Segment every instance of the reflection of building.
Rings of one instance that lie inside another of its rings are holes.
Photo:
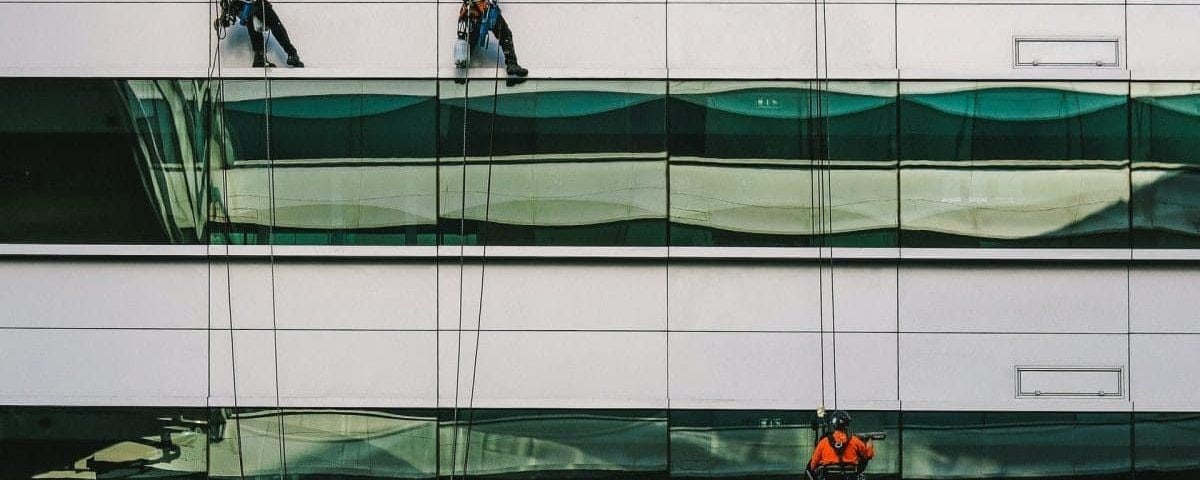
[[[307,72],[189,69],[129,70],[95,50],[67,75],[14,52],[0,66],[0,220],[0,478],[269,478],[712,479],[797,479],[812,447],[817,406],[851,410],[857,429],[888,432],[870,471],[878,478],[1182,479],[1200,475],[1200,325],[1196,321],[1200,204],[1195,193],[1200,100],[1186,59],[1169,66],[1145,46],[1156,41],[1144,16],[1171,21],[1164,9],[1200,13],[1187,5],[1058,5],[830,4],[830,26],[845,15],[896,28],[853,45],[831,38],[828,70],[810,71],[811,38],[793,31],[821,4],[571,4],[595,22],[553,21],[562,4],[509,2],[510,21],[545,19],[543,28],[517,30],[530,46],[564,23],[594,54],[562,60],[536,48],[521,58],[553,77],[508,87],[481,68],[468,84],[382,54],[364,64],[362,31],[393,31],[325,22],[347,52],[343,59],[318,42],[312,4],[280,3],[305,39]],[[1042,42],[1009,18],[1064,18],[1112,9],[1123,20]],[[686,27],[639,37],[642,19],[699,22],[699,7],[718,9],[729,46],[697,42]],[[759,64],[750,37],[784,32],[804,49]],[[445,10],[452,19],[456,4],[348,3],[345,11]],[[42,8],[100,9],[103,5],[18,3],[0,7],[36,25]],[[1075,55],[1103,54],[1116,41],[1114,61],[1064,66]],[[645,61],[663,37],[671,57]],[[605,27],[605,42],[587,42],[593,23]],[[1196,43],[1181,37],[1162,52]]]

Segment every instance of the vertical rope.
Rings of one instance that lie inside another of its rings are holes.
[[[452,435],[450,480],[454,480],[457,472],[458,460],[457,453],[460,436],[459,431],[459,398],[461,375],[461,358],[464,286],[465,256],[466,235],[465,231],[467,162],[468,158],[468,132],[470,69],[470,53],[468,53],[467,65],[464,69],[465,76],[463,94],[462,117],[462,149],[459,232],[457,313],[455,370],[454,399],[452,414],[452,421],[453,431]],[[469,32],[470,25],[468,20],[468,42],[470,41]]]
[[[229,199],[228,168],[232,161],[226,157],[227,150],[222,145],[218,147],[221,161],[218,165],[221,169],[222,196],[221,201],[225,216],[224,241],[225,279],[225,298],[229,323],[229,333],[231,368],[232,412],[237,448],[236,454],[238,459],[239,477],[244,478],[246,473],[243,451],[243,438],[240,420],[240,410],[238,402],[236,347],[234,329],[234,315],[232,303],[232,285],[230,245],[232,241],[232,219],[229,214],[228,205]],[[211,60],[209,74],[210,80],[215,69],[217,81],[217,87],[214,98],[217,105],[210,114],[216,117],[225,104],[223,66],[221,51],[221,41],[225,38],[226,30],[222,27],[217,30],[217,40],[215,44],[215,51]],[[219,126],[222,138],[226,135],[223,121]],[[219,10],[219,0],[213,0]],[[216,126],[217,122],[211,122]]]
[[[807,98],[808,108],[808,116],[805,122],[807,127],[810,182],[809,200],[810,210],[810,242],[817,247],[817,255],[818,299],[817,306],[819,333],[820,377],[820,406],[824,408],[826,385],[826,359],[824,317],[824,276],[821,258],[820,227],[823,223],[821,216],[820,178],[818,174],[819,162],[818,154],[820,147],[818,141],[819,134],[817,126],[819,81],[821,64],[820,45],[820,26],[819,3],[813,2],[814,24],[813,48],[814,56],[814,80],[809,89]]]
[[[482,315],[484,303],[485,283],[487,260],[487,248],[488,244],[485,238],[481,235],[480,279],[477,315],[475,329],[475,341],[468,401],[468,417],[466,429],[466,444],[464,448],[464,455],[463,476],[464,480],[468,478],[468,467],[470,447],[470,436],[473,425],[475,392],[482,326]],[[498,55],[493,78],[494,89],[492,97],[492,109],[490,123],[489,146],[485,192],[484,214],[480,229],[480,234],[488,223],[490,216],[490,202],[494,156],[494,148],[498,99],[500,58]]]
[[[274,246],[275,242],[276,206],[274,161],[271,150],[271,119],[272,87],[269,75],[269,67],[263,67],[265,149],[268,171],[268,206],[269,210],[267,239],[271,297],[272,342],[274,366],[274,389],[279,437],[278,448],[281,468],[279,474],[280,479],[285,478],[287,469],[286,448],[286,434],[280,393],[279,378],[278,329],[276,310],[276,267]],[[271,35],[271,31],[267,24],[266,0],[259,0],[260,4],[259,14],[263,23],[263,48],[264,62],[268,62],[266,53]]]

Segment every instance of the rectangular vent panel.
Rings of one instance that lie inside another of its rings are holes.
[[[1019,67],[1051,67],[1074,66],[1109,67],[1119,66],[1119,40],[1115,38],[1090,39],[1048,38],[1027,38],[1017,37],[1015,41],[1014,49],[1015,65]]]
[[[1085,397],[1124,397],[1123,367],[1061,367],[1017,366],[1016,370],[1017,398]]]

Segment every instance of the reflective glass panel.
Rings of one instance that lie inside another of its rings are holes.
[[[240,415],[233,415],[230,409],[219,411],[217,435],[212,436],[212,473],[213,477],[238,478],[244,469],[246,477],[310,479],[345,478],[393,478],[416,479],[433,477],[436,470],[436,421],[431,410],[337,409],[287,409],[283,411],[243,409]]]
[[[903,479],[983,478],[1070,479],[1124,479],[1129,477],[1131,465],[1130,416],[1125,413],[931,412],[903,412],[902,417]]]
[[[1179,480],[1200,478],[1200,413],[1135,413],[1134,440],[1135,478],[1139,480]]]
[[[198,112],[208,95],[204,81],[180,80],[140,81],[69,79],[0,79],[0,88],[6,93],[0,101],[0,243],[111,243],[134,244],[197,243],[204,203],[189,203],[205,192],[198,179],[204,165],[192,139],[204,136]]]
[[[0,474],[0,478],[10,479],[43,478],[207,478],[207,435],[206,408],[87,407],[0,407]]]
[[[463,236],[467,244],[597,246],[647,246],[665,244],[666,193],[664,83],[640,81],[568,81],[532,80],[511,88],[494,81],[473,80],[465,85],[444,80],[440,88],[440,223],[444,244],[458,244]]]
[[[1133,171],[1132,175],[1134,246],[1138,248],[1200,248],[1200,198],[1195,194],[1200,188],[1200,154],[1196,147],[1200,142],[1200,85],[1192,83],[1134,83],[1131,87]]]
[[[589,479],[596,478],[636,479],[664,479],[667,475],[668,438],[666,412],[635,410],[467,410],[459,409],[456,424],[453,410],[443,410],[440,437],[440,475],[457,477]]]
[[[670,83],[671,242],[678,246],[809,246],[819,241],[836,245],[894,246],[896,229],[895,116],[895,82],[793,82],[683,81]]]
[[[671,477],[675,479],[726,478],[732,479],[781,478],[797,478],[802,476],[815,444],[814,413],[807,411],[672,410],[671,415]]]
[[[902,241],[904,247],[1127,247],[1129,183],[1128,156],[1127,83],[1071,83],[901,82],[901,173],[900,177]]]
[[[271,80],[267,91],[260,82],[226,82],[225,123],[231,144],[229,164],[223,170],[233,243],[262,243],[264,227],[277,244],[328,245],[431,245],[435,243],[436,181],[436,83],[429,81],[317,80]]]

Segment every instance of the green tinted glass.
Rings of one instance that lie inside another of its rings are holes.
[[[0,101],[0,243],[120,243],[127,244],[198,243],[204,228],[205,180],[205,115],[211,93],[207,82],[187,80],[159,80],[155,81],[11,79],[0,81],[0,86],[7,94]]]
[[[275,244],[325,245],[431,245],[435,243],[436,181],[435,128],[436,118],[435,84],[431,81],[313,80],[272,80],[267,91],[260,82],[226,82],[226,101],[223,110],[231,159],[221,171],[220,197],[229,203],[219,213],[229,212],[232,243],[265,243],[268,233]]]
[[[440,475],[444,477],[545,478],[572,479],[612,478],[631,479],[662,479],[667,477],[668,440],[666,412],[638,410],[469,410],[461,409],[456,411],[442,410],[440,432]]]
[[[1134,246],[1138,248],[1195,248],[1200,246],[1200,206],[1195,193],[1200,186],[1200,155],[1195,148],[1200,142],[1200,95],[1193,93],[1194,83],[1133,83],[1132,88],[1131,114],[1133,137],[1131,141],[1133,154],[1132,199]]]
[[[475,81],[462,85],[447,81],[440,86],[440,223],[444,244],[458,244],[463,236],[467,244],[597,246],[652,246],[665,244],[666,188],[664,86],[662,82],[616,81],[529,81],[517,87],[495,88],[497,82]]]
[[[683,81],[671,83],[670,123],[671,243],[678,246],[809,246],[818,241],[840,246],[894,246],[896,237],[895,106],[895,82],[773,82]]]
[[[206,478],[208,429],[207,410],[201,408],[95,407],[0,407],[0,479],[47,478]]]
[[[903,412],[902,449],[903,479],[981,478],[1100,479],[1127,478],[1131,469],[1130,416],[1125,413],[929,412]]]
[[[1044,84],[963,82],[901,82],[901,169],[900,180],[902,241],[904,247],[1127,247],[1129,184],[1128,154],[1127,83],[1064,83]]]

